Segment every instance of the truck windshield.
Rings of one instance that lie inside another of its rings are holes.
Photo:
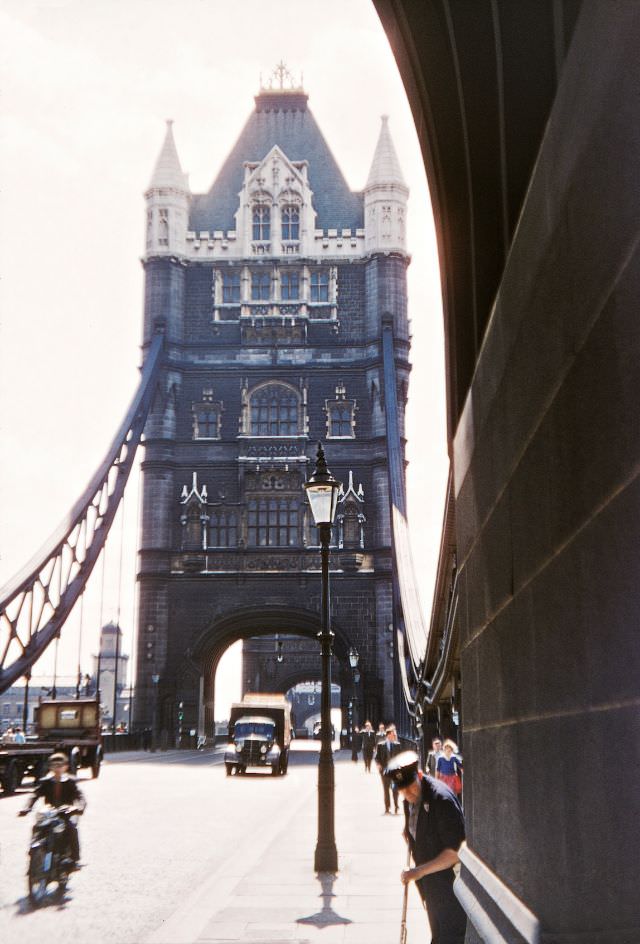
[[[241,721],[235,724],[234,734],[235,738],[245,738],[252,735],[258,735],[269,739],[273,738],[275,724],[266,722],[243,722]]]

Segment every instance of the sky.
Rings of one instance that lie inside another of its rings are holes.
[[[302,75],[310,106],[352,190],[363,189],[379,134],[381,114],[386,114],[410,193],[406,240],[413,259],[408,273],[413,369],[407,412],[409,522],[422,605],[428,620],[439,547],[447,473],[443,328],[436,248],[426,180],[411,114],[388,42],[370,0],[244,0],[240,4],[209,0],[0,0],[0,585],[4,583],[33,556],[84,489],[102,459],[137,386],[142,322],[145,190],[164,137],[166,119],[171,119],[179,155],[193,192],[206,192],[253,108],[253,96],[281,58],[296,77]],[[87,591],[82,621],[74,612],[64,629],[58,657],[58,673],[72,677],[78,663],[88,672],[102,622],[118,620],[125,634],[124,649],[129,652],[135,625],[135,547],[139,506],[137,468],[108,544],[103,594],[99,564]],[[239,675],[237,650],[220,665],[217,688],[223,702],[235,697]],[[42,675],[52,670],[54,656],[49,651],[34,671]]]

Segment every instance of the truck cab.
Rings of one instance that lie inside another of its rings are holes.
[[[244,774],[248,768],[270,769],[273,776],[285,775],[287,771],[291,736],[290,707],[286,697],[277,695],[259,696],[255,694],[246,696],[242,703],[232,704],[229,726],[230,741],[225,752],[225,766],[227,775],[235,774]]]

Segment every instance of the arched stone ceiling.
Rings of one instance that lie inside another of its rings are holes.
[[[582,0],[373,0],[397,61],[412,109],[428,177],[436,225],[443,293],[447,371],[448,424],[450,441],[461,412],[554,97]]]

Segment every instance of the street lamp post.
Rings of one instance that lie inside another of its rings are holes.
[[[304,484],[320,539],[322,580],[321,591],[321,631],[319,635],[321,644],[322,666],[321,711],[321,746],[318,770],[318,833],[314,864],[315,870],[319,872],[338,872],[338,860],[334,827],[334,770],[331,739],[331,647],[333,634],[329,625],[329,547],[332,525],[335,515],[340,482],[333,478],[327,467],[322,447],[319,442],[315,469],[310,479]]]
[[[152,674],[152,679],[154,691],[152,723],[152,728],[151,751],[155,752],[157,745],[157,725],[158,703],[158,684],[161,677],[157,674]]]
[[[359,674],[357,670],[359,659],[359,654],[355,647],[351,647],[348,652],[349,662],[352,670],[353,682],[353,728],[355,729],[358,725],[358,692],[357,687],[359,680]]]

